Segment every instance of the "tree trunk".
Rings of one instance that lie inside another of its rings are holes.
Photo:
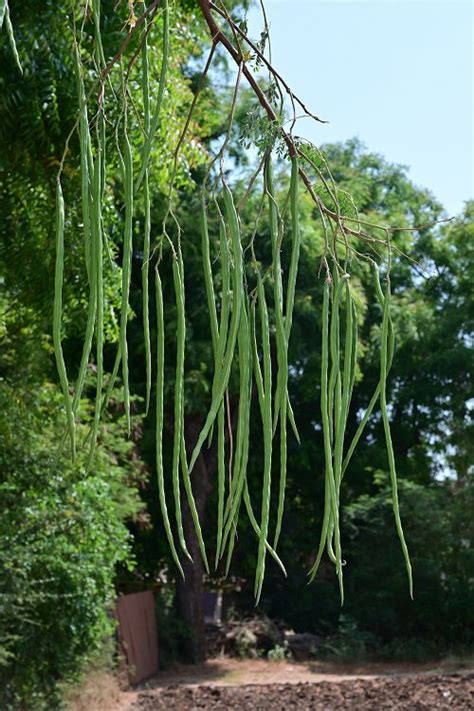
[[[180,639],[180,652],[184,661],[195,664],[202,663],[206,656],[206,650],[203,599],[204,588],[203,581],[204,568],[189,506],[186,497],[183,491],[182,502],[183,528],[189,552],[193,559],[193,563],[185,556],[181,557],[185,580],[178,576],[176,590],[176,608],[179,616],[186,626],[188,632]],[[191,475],[192,486],[200,521],[202,522],[207,499],[212,489],[212,478],[216,464],[216,458],[214,450],[205,449],[198,459]],[[199,435],[202,425],[202,418],[198,416],[190,416],[185,419],[185,438],[187,451],[189,456]]]

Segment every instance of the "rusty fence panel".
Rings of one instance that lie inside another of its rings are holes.
[[[158,641],[156,623],[154,595],[151,591],[146,591],[122,596],[117,599],[115,612],[118,622],[118,632],[119,648],[126,661],[129,681],[132,684],[136,684],[158,673]]]

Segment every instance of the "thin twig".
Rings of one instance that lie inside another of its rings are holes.
[[[290,158],[297,156],[307,160],[309,159],[297,146],[291,134],[286,131],[279,121],[265,94],[247,65],[245,59],[223,32],[214,19],[212,11],[218,12],[228,23],[229,19],[211,0],[198,0],[201,11],[209,29],[214,44],[221,44],[240,68],[260,104],[265,111],[271,124],[276,127],[281,137],[287,146]],[[301,166],[298,173],[321,214],[326,216],[332,222],[334,246],[338,241],[337,236],[338,229],[342,233],[347,249],[346,234],[371,243],[387,243],[383,240],[378,240],[360,229],[356,230],[349,228],[345,222],[354,222],[361,224],[360,220],[347,217],[341,215],[337,194],[333,198],[337,209],[332,211],[316,193],[311,180]],[[275,76],[309,115],[312,115],[291,91],[286,83],[264,56],[239,27],[235,24],[235,29],[258,55]],[[424,225],[420,229],[429,227],[448,220],[443,220]],[[411,228],[396,228],[401,231],[410,229],[415,231],[417,227]],[[385,226],[378,226],[379,229],[386,230]],[[315,117],[318,121],[322,122],[320,118]],[[392,232],[395,228],[389,228]]]
[[[154,13],[162,0],[154,0],[151,4],[136,21],[133,27],[131,27],[129,32],[122,42],[118,50],[114,56],[102,71],[102,81],[106,78],[115,64],[120,60],[137,28],[139,28],[150,14]]]
[[[240,35],[252,50],[265,65],[271,74],[284,88],[289,95],[291,99],[298,103],[308,117],[312,118],[317,122],[325,124],[329,122],[320,118],[308,109],[301,99],[293,92],[288,84],[278,71],[274,68],[272,64],[258,48],[252,40],[248,36],[232,19],[229,15],[218,7],[211,1],[209,4],[210,8],[220,15],[230,24],[232,29]]]

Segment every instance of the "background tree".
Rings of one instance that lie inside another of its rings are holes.
[[[30,567],[37,554],[45,560],[56,583],[66,578],[75,591],[78,611],[93,598],[96,617],[79,630],[61,626],[65,646],[72,650],[65,668],[57,655],[45,651],[47,693],[87,658],[86,647],[104,632],[104,609],[113,596],[113,564],[131,559],[124,519],[134,535],[135,578],[142,586],[164,571],[176,588],[177,609],[189,629],[182,650],[188,660],[200,660],[205,655],[202,608],[203,567],[195,531],[185,499],[182,503],[185,535],[194,565],[181,556],[187,582],[181,582],[170,554],[156,500],[154,394],[148,419],[136,426],[133,446],[118,443],[123,414],[114,397],[111,416],[100,423],[96,464],[88,472],[82,459],[74,465],[50,456],[55,434],[62,433],[51,334],[55,247],[53,214],[57,171],[77,113],[77,80],[74,63],[74,37],[81,36],[85,83],[95,108],[100,107],[94,8],[84,19],[81,5],[46,2],[11,9],[23,72],[21,79],[8,46],[0,47],[0,112],[2,222],[0,255],[2,360],[3,438],[2,509],[16,502],[5,522],[6,537],[22,521],[13,551],[22,562],[17,575],[36,584]],[[456,532],[461,525],[469,541],[467,508],[471,498],[472,363],[472,204],[455,225],[432,227],[443,211],[429,194],[412,186],[403,169],[365,151],[358,142],[325,147],[322,154],[290,137],[312,179],[325,158],[330,164],[344,216],[354,220],[352,194],[362,219],[405,229],[393,231],[392,299],[398,351],[389,380],[394,447],[402,480],[401,494],[408,538],[413,549],[417,587],[431,592],[412,605],[400,594],[405,578],[396,537],[389,532],[390,504],[384,436],[379,414],[374,413],[341,487],[347,582],[351,598],[347,612],[375,645],[396,646],[402,627],[407,645],[422,623],[424,647],[452,644],[458,635],[446,633],[449,616],[462,628],[462,609],[472,593],[469,543],[457,546]],[[151,154],[149,185],[152,245],[161,236],[176,148],[194,96],[198,98],[176,164],[173,210],[185,237],[181,238],[187,311],[184,433],[189,457],[212,400],[214,360],[202,268],[201,236],[196,219],[209,158],[216,155],[228,128],[235,78],[227,63],[236,59],[229,47],[246,28],[237,22],[216,39],[217,86],[212,72],[201,79],[209,43],[209,3],[173,2],[173,27],[166,97]],[[324,563],[315,586],[306,587],[306,573],[314,559],[324,508],[324,456],[320,421],[321,309],[324,277],[319,270],[326,243],[320,212],[335,210],[320,177],[313,195],[303,192],[299,201],[301,252],[289,353],[289,394],[302,442],[301,446],[289,431],[288,507],[278,551],[289,569],[287,580],[269,558],[261,608],[298,629],[335,632],[343,627],[332,564]],[[278,103],[274,84],[262,80],[236,109],[229,137],[224,175],[240,208],[243,245],[256,256],[245,265],[250,295],[256,286],[255,263],[264,276],[269,315],[273,383],[278,378],[277,315],[273,298],[275,274],[268,206],[262,209],[262,181],[246,196],[255,158],[265,154],[276,138],[268,116]],[[115,144],[121,140],[122,106],[106,88],[106,176],[103,204],[104,248],[104,358],[107,369],[113,368],[118,340],[126,189]],[[63,349],[71,381],[78,375],[89,288],[83,245],[83,202],[78,134],[72,131],[62,177],[67,212],[63,326]],[[381,315],[367,263],[351,263],[352,294],[357,305],[361,348],[347,431],[351,437],[380,377],[379,350]],[[145,199],[141,191],[135,197],[128,339],[131,392],[146,398],[146,356],[142,332]],[[160,264],[165,307],[164,460],[169,474],[173,449],[177,308],[173,282],[172,252]],[[216,476],[216,444],[202,451],[192,475],[194,493],[212,561],[215,532]],[[242,506],[232,571],[247,581],[239,603],[243,611],[254,609],[250,582],[258,560],[258,541]],[[131,63],[128,83],[131,145],[134,170],[139,173],[142,159],[144,99],[139,62]],[[122,27],[133,29],[127,7],[102,1],[100,35],[105,58],[113,59],[124,36]],[[262,500],[262,431],[256,414],[251,419],[248,483],[257,514]],[[14,667],[29,673],[28,642],[31,630],[26,622],[17,640],[4,623],[3,657],[7,677]],[[283,137],[274,156],[276,198],[290,238],[288,145]],[[157,12],[147,34],[151,86],[157,85],[161,69],[163,15]],[[222,295],[221,248],[217,213],[210,208],[210,249],[218,309]],[[380,231],[370,227],[350,237],[354,249],[381,260]],[[228,388],[230,412],[225,446],[235,434],[240,395],[236,357]],[[81,408],[85,426],[90,426],[98,364],[93,356]],[[37,610],[49,631],[46,648],[71,610],[65,604],[59,622],[41,597]],[[52,526],[58,547],[39,535],[36,552],[23,543],[31,525]],[[86,554],[84,575],[93,581],[86,595],[68,566],[80,552]],[[9,599],[3,619],[19,608],[17,576],[6,577]],[[121,64],[139,57],[141,33],[132,31]],[[62,517],[71,514],[71,529],[85,531],[78,550],[63,531]],[[155,302],[150,298],[151,343],[157,343]],[[136,492],[138,483],[152,523],[140,515]],[[146,487],[137,460],[137,436],[148,474]],[[289,242],[281,252],[283,273],[289,273]],[[120,96],[121,73],[106,75]],[[243,66],[263,61],[251,47]],[[438,555],[427,555],[425,545],[436,539]],[[219,161],[210,177],[213,188],[219,183]],[[258,413],[258,393],[253,387],[251,412]],[[278,455],[273,462],[272,481],[279,481]],[[449,465],[454,483],[439,481]],[[388,587],[367,597],[384,577]],[[143,403],[132,401],[132,413],[143,412]],[[370,611],[375,598],[379,615],[374,622]],[[273,487],[272,512],[277,510],[277,486]],[[42,431],[37,423],[46,412],[48,425]],[[168,228],[176,250],[177,236],[172,223]],[[96,112],[90,113],[92,130],[98,127]],[[436,606],[436,614],[427,614],[429,601]],[[96,549],[89,543],[96,535],[101,543]],[[269,541],[276,529],[272,515]],[[42,683],[38,674],[28,688]],[[71,511],[70,496],[79,501]],[[8,547],[2,554],[10,566]]]

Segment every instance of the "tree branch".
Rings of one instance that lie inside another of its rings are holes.
[[[208,27],[214,45],[221,44],[237,65],[242,67],[242,72],[263,109],[266,113],[270,123],[276,126],[280,135],[287,147],[290,158],[299,157],[306,161],[304,153],[298,148],[291,134],[286,131],[280,123],[277,115],[247,64],[245,59],[241,52],[235,47],[216,22],[212,13],[217,12],[229,23],[229,17],[210,0],[198,0],[203,17]],[[371,243],[385,244],[383,240],[376,239],[361,229],[352,229],[345,224],[345,220],[352,222],[356,220],[342,216],[338,210],[334,211],[327,207],[324,202],[317,194],[310,178],[300,165],[299,174],[312,199],[321,213],[326,216],[343,235],[349,235]],[[231,21],[231,29],[239,34],[266,65],[275,78],[277,78],[289,94],[291,98],[298,102],[306,113],[322,123],[326,123],[308,111],[303,103],[294,95],[289,86],[276,71],[271,64],[242,30],[236,24]],[[380,227],[385,231],[390,231],[390,228]],[[337,198],[335,194],[334,199],[337,207]],[[438,223],[433,221],[433,225]]]
[[[121,57],[125,51],[131,39],[137,28],[141,26],[148,16],[155,12],[161,1],[162,0],[153,0],[149,7],[145,10],[135,22],[134,26],[130,30],[129,32],[122,42],[119,48],[114,56],[103,70],[101,76],[102,82],[107,76],[113,67]]]
[[[265,111],[270,122],[276,126],[283,140],[287,146],[290,158],[302,156],[293,139],[279,123],[277,115],[254,76],[247,66],[244,58],[222,31],[212,15],[212,0],[198,0],[204,18],[208,26],[213,43],[222,45],[227,51],[238,66],[242,64],[242,72],[262,107]],[[304,170],[300,166],[299,174],[310,194],[320,210],[330,219],[337,224],[344,234],[345,229],[338,214],[329,209],[314,191],[311,180]],[[357,234],[362,237],[362,232]]]
[[[266,57],[250,39],[244,31],[228,16],[218,7],[211,0],[210,4],[210,8],[221,16],[231,25],[232,29],[240,35],[252,50],[265,65],[276,80],[281,84],[292,99],[302,108],[306,115],[312,118],[316,121],[324,124],[329,122],[322,119],[310,111],[300,98],[293,92],[287,82]]]

